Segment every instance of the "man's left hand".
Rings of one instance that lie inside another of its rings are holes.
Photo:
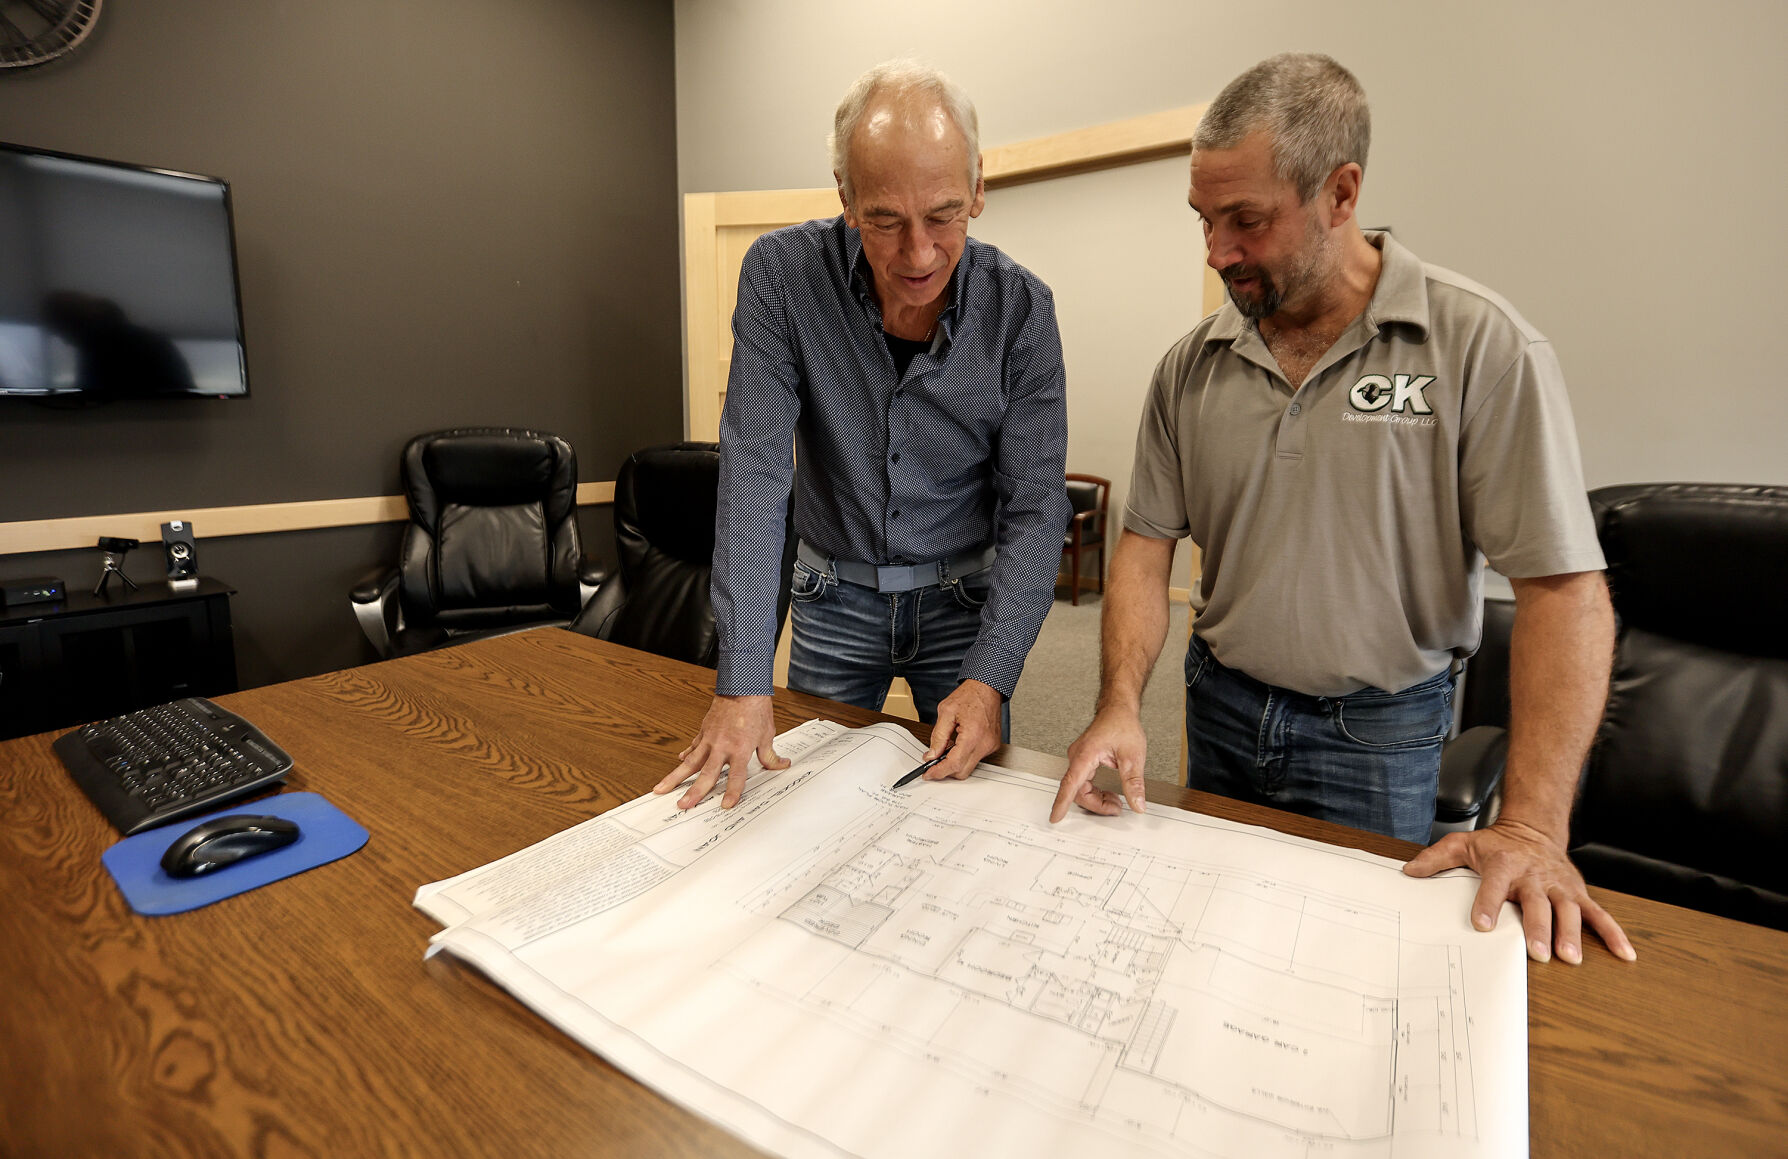
[[[1555,946],[1558,958],[1573,965],[1582,962],[1582,927],[1585,919],[1615,955],[1631,962],[1637,955],[1619,924],[1589,895],[1583,879],[1558,842],[1538,830],[1516,821],[1499,821],[1486,829],[1448,834],[1404,865],[1406,875],[1425,878],[1454,867],[1470,867],[1483,879],[1472,907],[1472,925],[1483,932],[1494,928],[1503,901],[1513,901],[1520,907],[1529,956],[1537,961],[1548,961]]]
[[[946,758],[924,774],[925,780],[967,779],[980,761],[1002,744],[1001,713],[1003,699],[999,691],[980,681],[969,678],[940,703],[924,760],[933,759],[948,749]]]

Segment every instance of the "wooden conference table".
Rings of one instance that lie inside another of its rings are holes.
[[[615,1070],[452,957],[422,958],[435,923],[410,907],[415,888],[488,862],[643,793],[695,732],[709,699],[711,672],[549,628],[222,697],[294,755],[290,789],[318,791],[372,832],[370,843],[351,857],[187,914],[147,919],[128,909],[99,860],[117,835],[75,789],[41,734],[0,745],[0,1154],[22,1156],[734,1156],[756,1152]],[[1598,894],[1640,949],[1637,964],[1620,963],[1594,942],[1581,967],[1530,964],[1531,1137],[1533,1155],[1778,1155],[1788,1148],[1788,935],[1618,894]],[[1151,782],[1149,799],[1399,856],[1415,847]],[[779,730],[817,716],[863,725],[878,715],[796,694],[777,694]],[[1059,776],[1063,760],[1010,748],[997,762]]]

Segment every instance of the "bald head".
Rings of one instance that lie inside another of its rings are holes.
[[[871,167],[914,156],[947,157],[966,175],[968,187],[975,187],[979,178],[978,125],[974,106],[962,90],[937,71],[910,61],[893,61],[879,65],[859,77],[836,110],[830,144],[832,166],[845,202],[853,201],[858,176]]]

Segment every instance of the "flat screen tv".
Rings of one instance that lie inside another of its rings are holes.
[[[130,398],[245,397],[248,392],[228,184],[220,179],[129,165],[0,143],[0,395],[72,404]]]

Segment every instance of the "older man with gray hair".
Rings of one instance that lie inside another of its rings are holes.
[[[735,342],[721,427],[721,476],[712,590],[720,640],[716,695],[695,739],[655,791],[668,794],[693,777],[677,803],[692,808],[725,776],[724,808],[738,802],[752,755],[772,769],[787,765],[774,751],[770,695],[785,517],[791,502],[798,543],[792,586],[791,688],[879,709],[895,675],[909,681],[922,718],[934,724],[928,757],[946,754],[927,778],[964,777],[1010,732],[1006,703],[1050,605],[1066,519],[1064,370],[1052,298],[1047,286],[994,248],[968,237],[968,223],[984,208],[976,114],[965,94],[933,69],[895,61],[866,72],[838,105],[830,147],[843,215],[775,231],[755,241],[744,259],[733,326]]]
[[[1593,899],[1565,853],[1574,787],[1609,685],[1613,621],[1562,376],[1551,344],[1499,296],[1462,276],[1421,261],[1385,233],[1361,231],[1355,217],[1371,134],[1366,96],[1353,75],[1325,55],[1285,54],[1258,64],[1224,88],[1194,134],[1189,200],[1230,300],[1172,348],[1159,365],[1142,417],[1123,534],[1114,554],[1103,617],[1102,686],[1094,721],[1074,745],[1051,818],[1060,821],[1074,801],[1094,813],[1117,813],[1120,800],[1090,784],[1099,764],[1118,769],[1131,808],[1141,811],[1145,741],[1137,714],[1142,687],[1164,641],[1168,581],[1176,539],[1190,536],[1205,552],[1186,671],[1189,786],[1414,840],[1425,840],[1433,818],[1440,750],[1450,725],[1454,666],[1477,647],[1485,557],[1515,588],[1511,731],[1502,814],[1488,830],[1450,835],[1408,863],[1416,877],[1467,864],[1482,875],[1472,921],[1491,929],[1504,899],[1520,904],[1531,956],[1578,962],[1585,919],[1619,957],[1634,956],[1623,931]]]

